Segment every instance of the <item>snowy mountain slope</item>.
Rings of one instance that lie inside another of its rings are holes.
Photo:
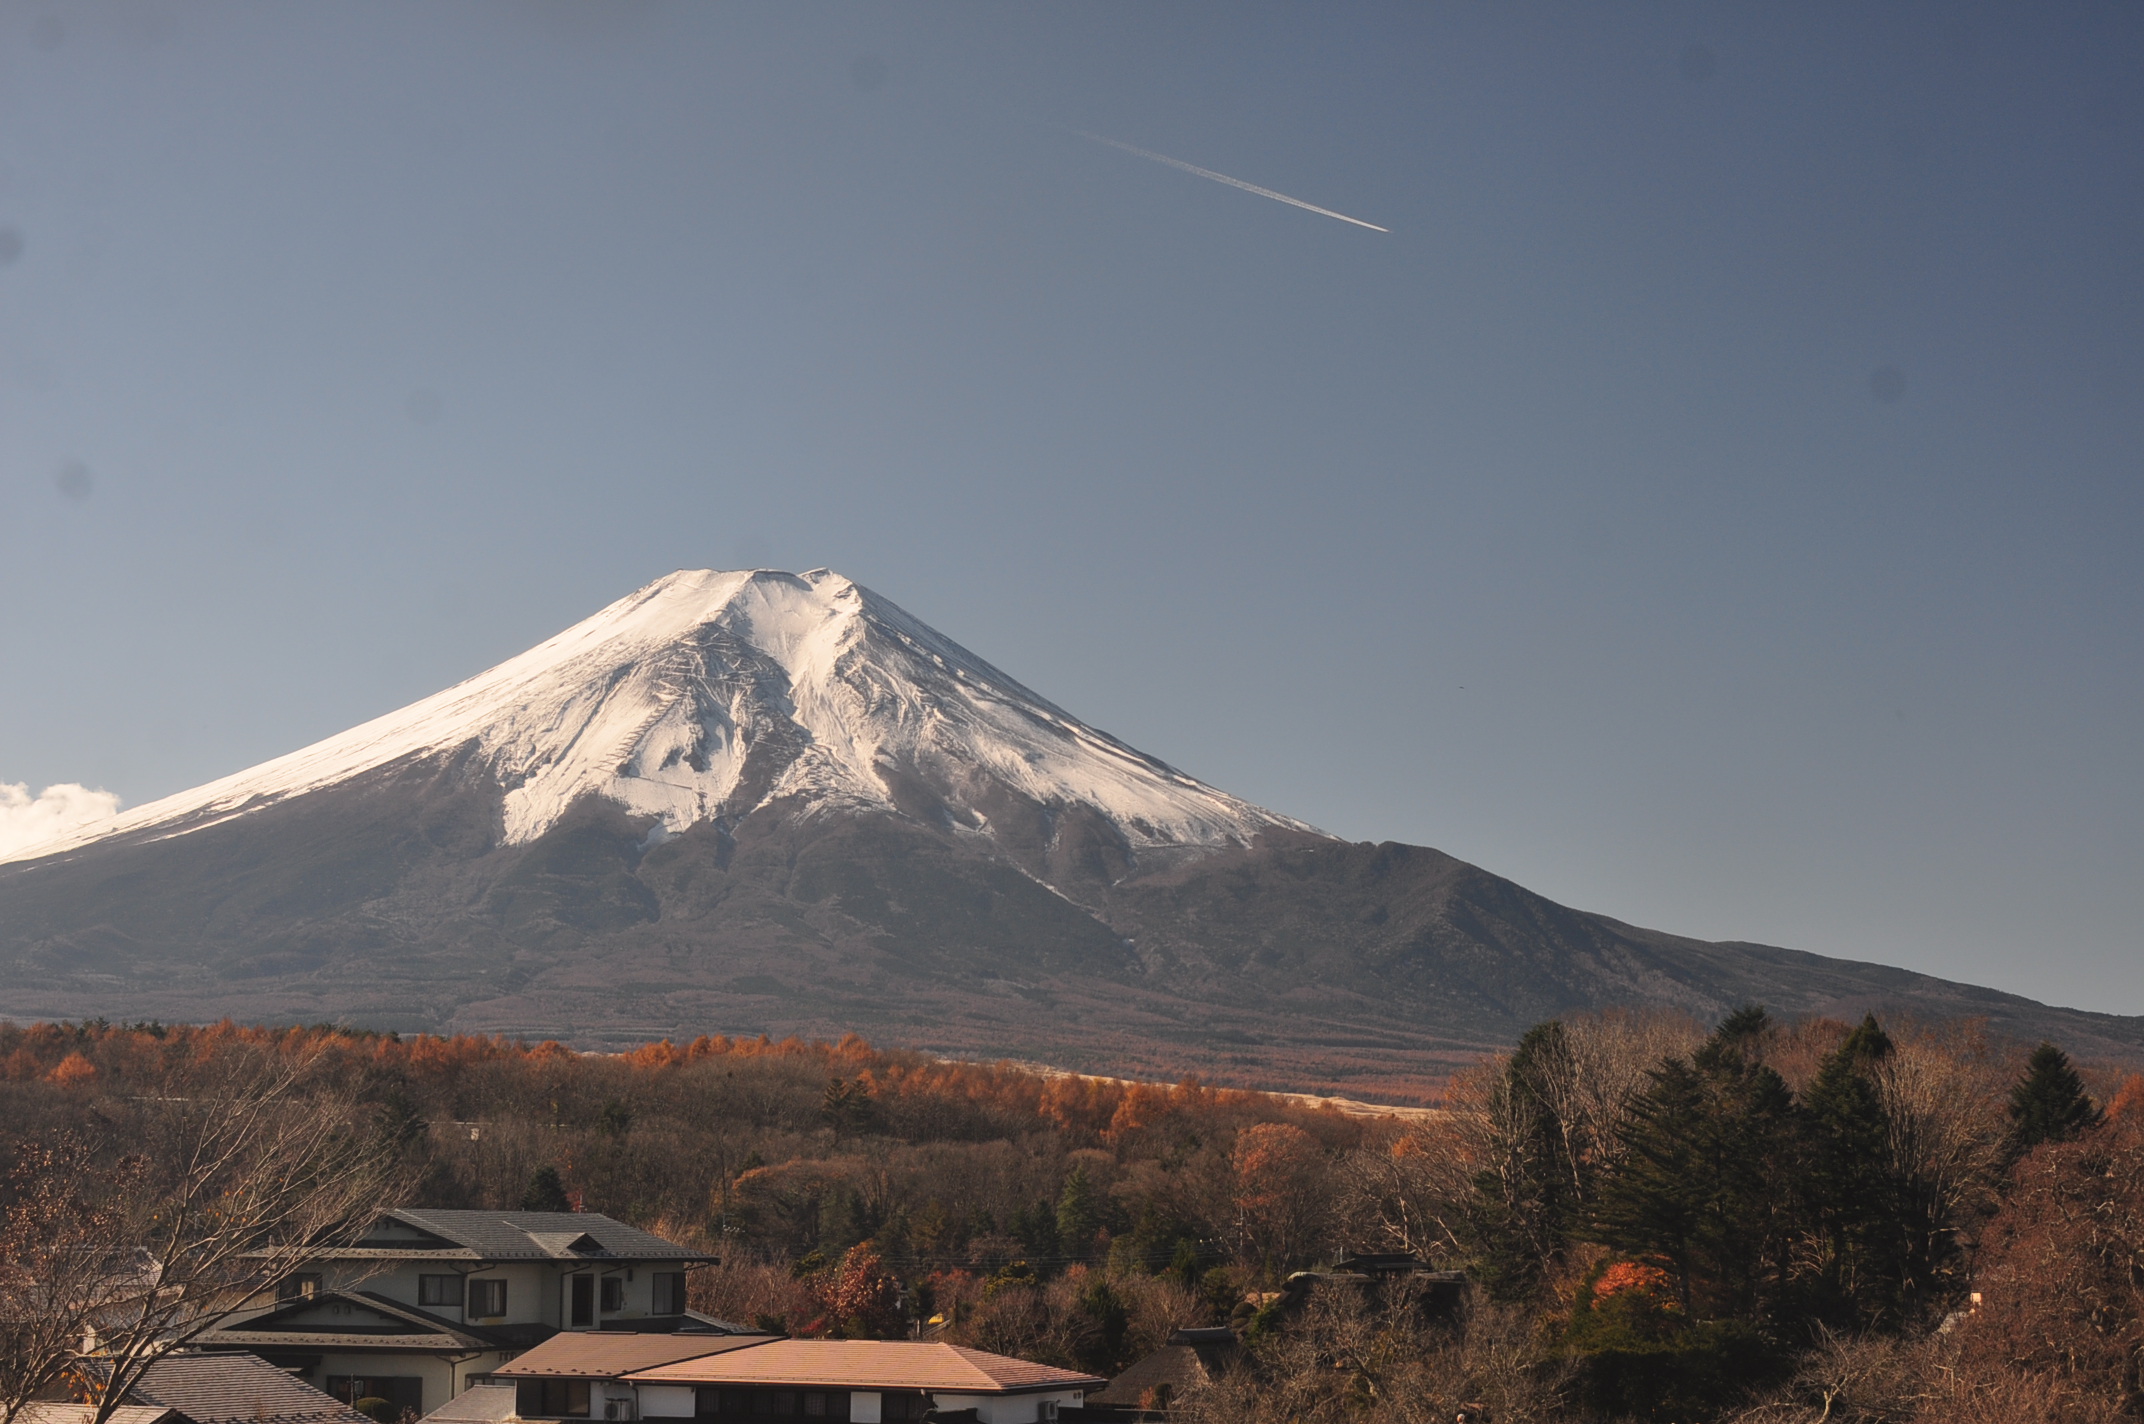
[[[2,857],[15,862],[54,855],[115,837],[156,838],[187,833],[414,758],[473,752],[473,764],[504,788],[503,842],[534,840],[591,793],[658,821],[668,833],[780,803],[807,817],[832,809],[880,808],[933,818],[966,834],[993,835],[992,817],[1014,807],[1051,816],[1073,807],[1099,814],[1129,848],[1242,846],[1267,828],[1312,829],[1211,788],[1087,726],[890,603],[840,575],[821,569],[804,573],[685,571],[660,579],[519,656],[424,700],[283,757]]]

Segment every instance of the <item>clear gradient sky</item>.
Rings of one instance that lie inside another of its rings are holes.
[[[2144,1011],[2144,7],[2116,5],[745,5],[597,3],[36,4],[0,5],[0,783],[88,783],[138,803],[272,756],[440,689],[677,567],[830,566],[866,583],[1085,718],[1217,785],[1349,837],[1431,843],[1566,902],[1665,930],[1883,960],[2097,1010]],[[1384,235],[1143,160],[1085,130],[1390,228]]]

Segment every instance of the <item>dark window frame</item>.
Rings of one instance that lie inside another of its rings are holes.
[[[330,1375],[326,1377],[327,1392],[347,1404],[353,1404],[359,1399],[375,1397],[385,1398],[401,1408],[414,1410],[421,1416],[424,1412],[422,1376],[366,1376]]]
[[[492,1318],[504,1316],[508,1308],[508,1282],[505,1277],[470,1279],[467,1284],[465,1313],[474,1318]]]
[[[453,1274],[421,1274],[418,1278],[418,1305],[423,1306],[450,1306],[460,1310],[465,1306],[467,1295],[466,1277],[454,1272]]]
[[[686,1273],[680,1272],[653,1272],[652,1288],[653,1298],[653,1315],[677,1315],[685,1313],[687,1300]]]
[[[525,1418],[591,1418],[592,1392],[589,1380],[568,1378],[524,1378],[516,1382],[516,1413]]]
[[[584,1328],[596,1324],[596,1300],[595,1277],[586,1273],[569,1276],[567,1289],[569,1328]]]

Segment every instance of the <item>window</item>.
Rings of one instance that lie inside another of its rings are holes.
[[[419,1304],[425,1306],[446,1306],[458,1308],[464,1304],[464,1278],[459,1275],[419,1275]]]
[[[601,1282],[601,1310],[606,1313],[616,1313],[625,1310],[625,1282],[619,1277],[604,1277]]]
[[[278,1300],[284,1302],[312,1299],[320,1293],[323,1277],[318,1273],[301,1273],[285,1277],[278,1285],[277,1292]]]
[[[570,1301],[569,1324],[573,1327],[588,1327],[594,1324],[595,1277],[586,1275],[578,1275],[570,1278]]]
[[[686,1308],[686,1278],[683,1272],[664,1273],[660,1272],[653,1275],[653,1313],[657,1315],[682,1314]]]
[[[385,1399],[398,1412],[406,1410],[421,1415],[425,1412],[421,1377],[351,1376],[328,1375],[327,1392],[350,1405],[366,1399]]]
[[[507,1310],[507,1281],[503,1279],[484,1279],[468,1281],[468,1300],[467,1313],[473,1317],[493,1317],[505,1315]]]
[[[897,1421],[920,1421],[925,1419],[932,1405],[931,1397],[927,1394],[886,1392],[881,1395],[881,1419],[891,1424]]]
[[[589,1381],[582,1379],[524,1379],[518,1382],[516,1412],[526,1418],[584,1418],[589,1415],[590,1397]]]

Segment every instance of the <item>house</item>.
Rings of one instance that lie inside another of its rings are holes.
[[[204,1349],[250,1351],[344,1402],[375,1396],[422,1415],[488,1378],[498,1366],[556,1334],[624,1326],[641,1332],[721,1331],[721,1323],[693,1315],[685,1306],[686,1270],[714,1259],[596,1213],[503,1212],[404,1208],[385,1212],[351,1245],[328,1248],[197,1340]]]
[[[465,1424],[568,1424],[578,1420],[720,1421],[724,1424],[875,1424],[926,1419],[973,1419],[979,1424],[1024,1424],[1077,1416],[1085,1394],[1106,1382],[1095,1377],[937,1342],[799,1340],[765,1336],[659,1336],[601,1333],[557,1336],[496,1371],[496,1380],[516,1386],[515,1407],[510,1417],[496,1413],[504,1392],[492,1385],[494,1402]],[[462,1414],[456,1410],[436,1417],[435,1424],[457,1424]]]
[[[1111,1380],[1105,1389],[1088,1397],[1087,1405],[1130,1412],[1134,1418],[1144,1414],[1164,1415],[1188,1394],[1209,1383],[1236,1361],[1242,1350],[1235,1330],[1223,1327],[1177,1329],[1163,1347],[1142,1358]]]
[[[642,1419],[718,1420],[725,1424],[807,1424],[857,1424],[970,1417],[982,1424],[1034,1424],[1080,1408],[1087,1393],[1106,1384],[1101,1378],[939,1342],[802,1340],[782,1339],[744,1349],[645,1368],[622,1376],[635,1390]]]
[[[640,1414],[637,1392],[624,1378],[637,1371],[769,1343],[781,1337],[769,1335],[639,1334],[592,1332],[559,1334],[494,1372],[497,1380],[515,1388],[514,1417],[522,1419],[634,1419]]]

